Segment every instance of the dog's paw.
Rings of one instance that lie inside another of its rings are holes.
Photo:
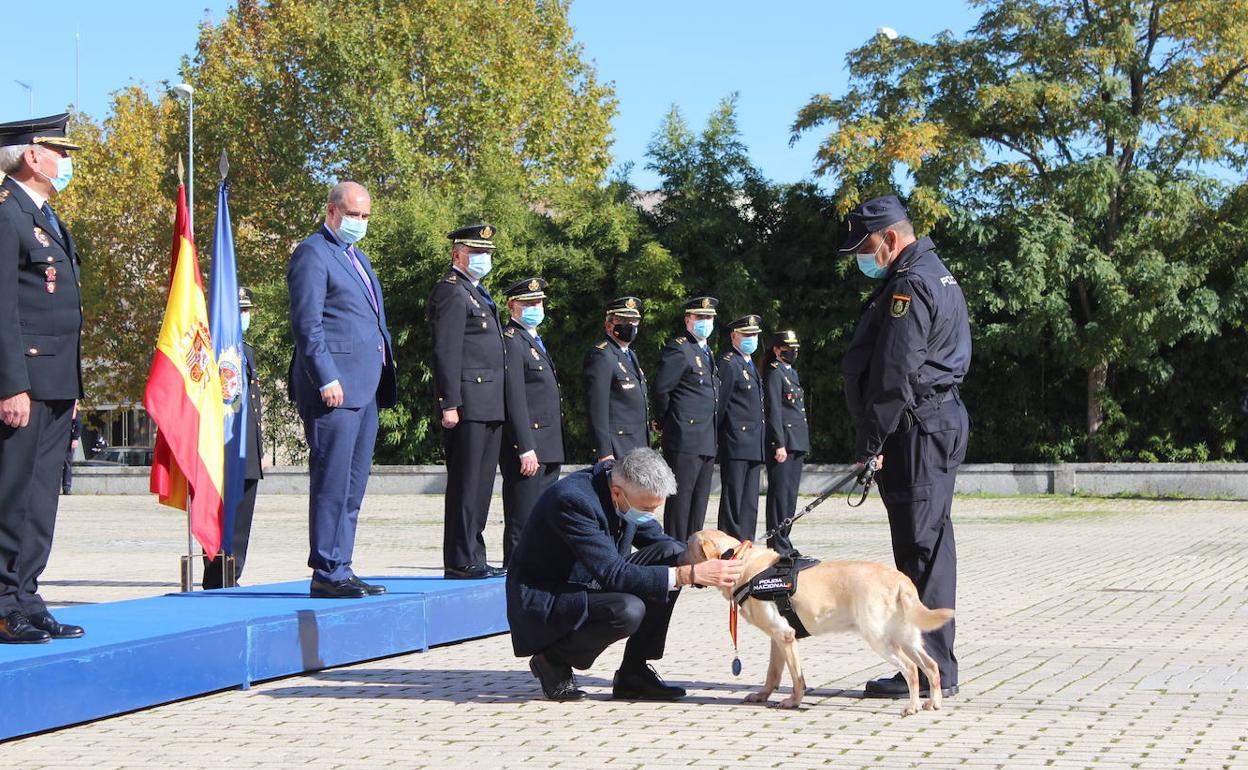
[[[797,709],[800,705],[801,699],[790,696],[776,704],[776,708],[785,709]]]
[[[760,692],[751,693],[744,698],[744,702],[749,703],[764,703],[769,699],[771,692],[760,691]]]
[[[930,699],[923,703],[923,710],[938,710],[941,706],[934,701],[935,700]]]
[[[919,713],[917,708],[907,705],[901,712],[901,716],[905,717]]]

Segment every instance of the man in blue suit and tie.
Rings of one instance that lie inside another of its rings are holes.
[[[358,516],[367,483],[378,426],[378,409],[394,406],[397,396],[394,361],[380,284],[366,256],[354,245],[365,236],[372,201],[365,187],[348,181],[337,184],[330,192],[324,225],[295,248],[287,269],[291,325],[295,348],[288,379],[290,393],[303,420],[309,451],[310,496],[309,503],[309,565],[313,570],[310,595],[323,598],[357,598],[384,593],[384,587],[365,583],[352,570],[352,555]]]

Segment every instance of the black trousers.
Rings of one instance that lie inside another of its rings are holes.
[[[71,446],[67,449],[62,470],[61,483],[61,492],[68,493],[72,491],[73,475],[73,469],[74,449],[71,442]]]
[[[914,581],[923,604],[929,608],[956,608],[956,552],[951,509],[957,470],[965,456],[969,431],[967,412],[959,398],[953,397],[911,430],[894,432],[883,444],[884,467],[875,475],[888,515],[896,567]],[[926,650],[939,665],[942,687],[958,684],[958,664],[954,652],[955,620],[940,629],[923,634]]]
[[[756,533],[761,471],[763,466],[761,461],[727,459],[720,462],[721,492],[718,515],[718,529],[742,541],[754,539]]]
[[[662,658],[669,624],[679,590],[667,592],[663,600],[646,600],[630,593],[594,591],[588,593],[588,618],[581,626],[558,640],[543,652],[552,664],[567,665],[580,670],[588,669],[606,648],[620,639],[628,638],[621,664],[622,669],[644,666],[645,662]],[[675,566],[685,551],[683,544],[663,542],[642,548],[629,556],[628,561],[635,564]]]
[[[461,568],[486,564],[486,551],[483,534],[489,511],[496,468],[499,462],[502,428],[502,421],[478,422],[461,420],[454,429],[442,431],[446,455],[447,481],[444,520],[444,567]]]
[[[503,449],[500,459],[504,513],[503,566],[508,566],[512,555],[519,543],[522,531],[537,500],[559,478],[561,463],[540,463],[536,475],[529,477],[523,476],[519,469],[519,457],[514,449],[509,446]]]
[[[38,579],[46,567],[52,544],[59,498],[62,469],[70,434],[73,400],[31,401],[28,426],[15,429],[0,423],[0,617],[17,609],[29,614],[46,611],[46,606],[38,594]]]
[[[768,531],[775,529],[781,521],[795,514],[803,467],[804,452],[789,452],[785,463],[779,463],[774,460],[774,454],[767,462],[768,489],[766,497],[766,526]],[[794,550],[790,538],[791,530],[778,533],[768,540],[767,547],[783,555],[788,554]]]
[[[703,528],[708,502],[714,464],[714,457],[680,452],[663,452],[664,458],[675,474],[678,492],[666,500],[664,511],[664,529],[669,536],[682,543],[686,543],[691,534]]]
[[[258,479],[245,479],[242,496],[236,509],[234,522],[232,548],[235,559],[236,579],[241,579],[246,558],[258,487]],[[220,555],[216,559],[210,560],[205,557],[202,585],[205,590],[224,587],[223,561]]]

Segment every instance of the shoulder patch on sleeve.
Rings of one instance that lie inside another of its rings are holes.
[[[608,344],[609,344],[607,340],[602,340],[594,346],[600,350],[605,350]]]
[[[910,294],[894,293],[892,297],[890,305],[890,315],[894,318],[901,318],[906,315],[909,309],[912,298]]]

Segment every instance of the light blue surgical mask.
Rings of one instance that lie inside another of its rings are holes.
[[[655,520],[653,515],[644,511],[634,508],[625,496],[621,492],[621,497],[623,497],[625,504],[629,506],[627,510],[623,512],[617,512],[624,520],[638,526],[640,526],[648,522]]]
[[[342,241],[348,245],[352,245],[365,237],[368,225],[368,221],[363,219],[357,219],[344,216],[337,231],[337,235]]]
[[[241,331],[245,333],[249,329],[251,317],[249,312],[241,312],[240,315],[240,319]]]
[[[531,328],[536,328],[544,319],[544,308],[541,306],[528,306],[523,309],[520,315],[520,319],[523,324]]]
[[[492,270],[492,258],[490,252],[477,252],[470,254],[467,267],[467,271],[471,277],[476,280],[480,280]]]
[[[750,356],[756,352],[758,345],[758,336],[749,336],[741,338],[740,349],[743,354]]]
[[[700,319],[694,321],[693,328],[693,334],[700,339],[707,339],[712,333],[714,326],[714,321],[711,319]]]
[[[72,159],[68,157],[58,157],[58,172],[56,177],[49,177],[45,174],[39,173],[46,178],[56,191],[58,193],[62,192],[71,182],[73,175],[73,166]]]
[[[876,279],[883,277],[888,273],[889,268],[886,266],[882,267],[877,264],[875,257],[879,250],[877,247],[877,250],[869,254],[860,253],[856,255],[858,266],[861,272],[869,278]]]

